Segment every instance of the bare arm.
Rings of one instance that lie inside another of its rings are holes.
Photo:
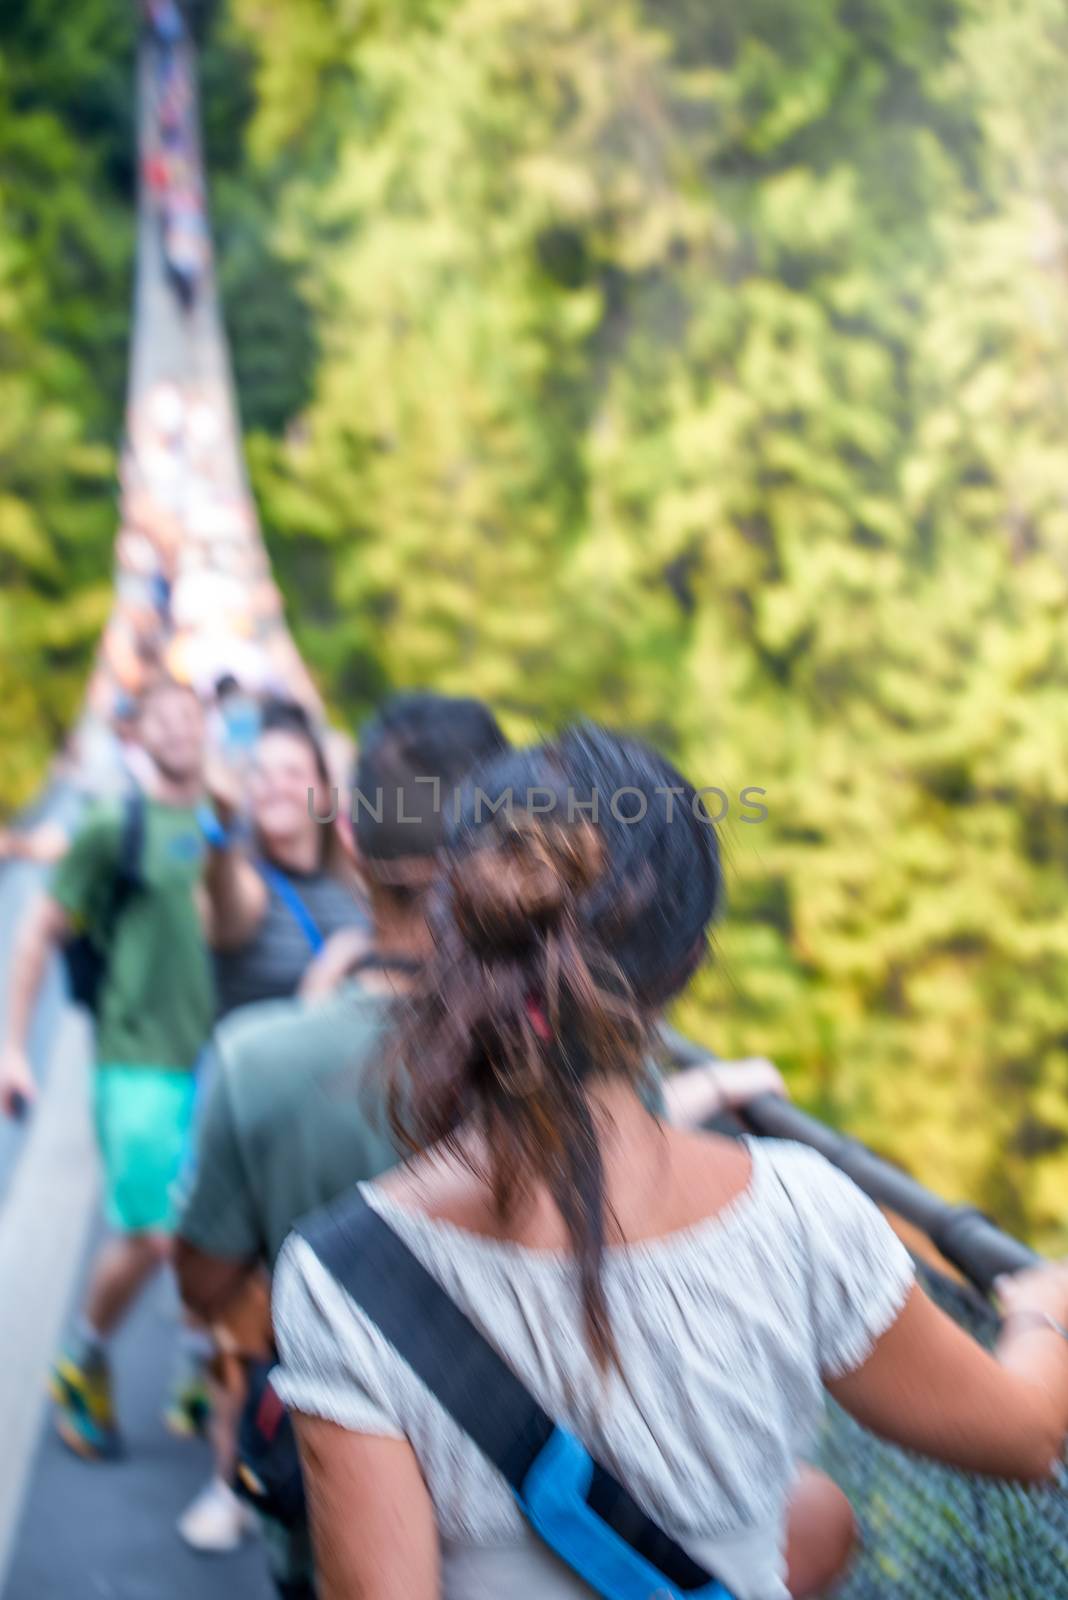
[[[355,963],[372,948],[373,940],[367,928],[355,927],[340,929],[330,937],[305,970],[297,993],[304,999],[320,999],[329,995],[345,980]]]
[[[174,1241],[174,1267],[182,1303],[204,1322],[211,1324],[226,1314],[249,1280],[257,1272],[258,1264],[255,1260],[233,1260],[209,1254],[178,1235]]]
[[[61,859],[69,845],[69,839],[64,829],[54,822],[46,822],[27,832],[12,830],[0,830],[0,859],[13,858],[50,865]]]
[[[225,951],[239,949],[253,938],[265,917],[268,905],[268,895],[265,882],[246,855],[238,847],[220,848],[209,847],[204,877],[205,897],[205,933],[213,948]]]
[[[441,1600],[438,1541],[433,1508],[413,1450],[407,1440],[352,1433],[331,1422],[306,1415],[294,1414],[310,1512],[320,1600]]]
[[[826,1383],[833,1397],[861,1423],[885,1439],[966,1470],[1029,1481],[1046,1480],[1063,1450],[1068,1429],[1068,1342],[1053,1332],[1021,1321],[1016,1332],[1011,1322],[992,1357],[915,1287],[900,1314],[859,1369]],[[1068,1311],[1068,1275],[1064,1268],[1048,1268],[1020,1279],[1021,1291],[1012,1308],[1060,1309],[1060,1321]],[[1037,1287],[1028,1298],[1027,1283]]]
[[[209,844],[201,904],[206,938],[213,948],[224,951],[238,950],[253,938],[267,912],[269,899],[265,882],[248,857],[237,845]],[[221,759],[209,759],[205,767],[205,786],[221,830],[228,832],[241,813],[242,793],[239,780]]]
[[[28,1034],[50,953],[70,934],[69,918],[63,907],[50,896],[41,894],[32,906],[17,936],[12,955],[8,994],[7,1028],[0,1068],[0,1102],[6,1114],[13,1115],[18,1097],[31,1102],[36,1092],[31,1066],[26,1056]]]

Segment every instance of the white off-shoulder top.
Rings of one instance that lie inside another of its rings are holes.
[[[406,1208],[369,1183],[361,1191],[509,1363],[540,1404],[613,1472],[645,1509],[741,1600],[787,1600],[784,1572],[785,1517],[797,1463],[814,1445],[824,1401],[821,1380],[858,1368],[903,1307],[915,1279],[911,1259],[879,1211],[848,1179],[808,1148],[782,1141],[750,1141],[752,1176],[744,1192],[715,1216],[666,1237],[608,1248],[603,1277],[622,1369],[602,1377],[587,1350],[575,1277],[567,1254],[493,1241]],[[432,1497],[442,1544],[444,1600],[580,1600],[592,1593],[529,1532],[508,1487],[299,1236],[291,1235],[276,1266],[274,1320],[281,1361],[274,1383],[289,1407],[361,1432],[409,1439]]]

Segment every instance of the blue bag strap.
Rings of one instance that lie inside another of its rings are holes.
[[[733,1600],[728,1590],[693,1559],[633,1499],[627,1490],[542,1408],[462,1310],[357,1189],[298,1224],[297,1229],[332,1275],[374,1322],[410,1368],[507,1481],[528,1521],[545,1541],[606,1600],[646,1600],[653,1594],[665,1600]]]
[[[269,863],[261,860],[257,865],[261,875],[269,886],[286,907],[297,923],[305,937],[313,955],[317,955],[325,943],[322,933],[300,895],[289,878]]]

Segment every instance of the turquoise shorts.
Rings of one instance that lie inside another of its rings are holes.
[[[100,1064],[94,1074],[94,1117],[105,1177],[105,1216],[110,1227],[123,1232],[172,1232],[175,1222],[173,1190],[187,1148],[193,1117],[195,1077],[192,1072],[141,1065]]]

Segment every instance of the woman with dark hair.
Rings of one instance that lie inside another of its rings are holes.
[[[245,1004],[294,994],[312,958],[338,929],[370,926],[361,906],[360,886],[341,830],[324,751],[301,707],[278,701],[265,708],[248,776],[248,837],[235,836],[240,798],[224,780],[211,783],[214,813],[205,826],[211,848],[205,876],[208,939],[214,951],[220,1017]],[[318,820],[337,812],[329,823]]]
[[[252,1003],[292,996],[323,947],[342,930],[365,938],[370,924],[363,910],[362,892],[336,819],[321,822],[332,810],[331,783],[323,750],[304,711],[296,705],[276,700],[264,708],[247,778],[248,826],[239,834],[240,794],[228,771],[217,773],[210,784],[214,808],[201,819],[210,848],[204,878],[206,935],[214,953],[218,1020]],[[228,1487],[234,1464],[237,1401],[220,1386],[208,1383],[204,1369],[210,1342],[190,1337],[194,1355],[185,1384],[180,1385],[166,1420],[175,1432],[199,1431],[208,1425],[209,1395],[216,1472],[179,1519],[181,1536],[198,1551],[222,1553],[235,1548],[251,1525],[250,1515]],[[214,1069],[213,1050],[207,1047],[198,1068],[198,1104],[204,1105]]]
[[[586,727],[544,747],[501,757],[474,775],[453,834],[434,919],[437,952],[400,1043],[392,1103],[397,1134],[413,1153],[409,1164],[359,1192],[479,1329],[550,1417],[578,1440],[687,1553],[740,1600],[775,1600],[822,1591],[845,1566],[853,1534],[850,1507],[826,1478],[799,1465],[817,1434],[824,1389],[881,1435],[963,1467],[1031,1480],[1048,1475],[1068,1432],[1068,1273],[1055,1267],[1019,1279],[996,1359],[977,1346],[920,1292],[909,1256],[875,1206],[819,1155],[785,1142],[738,1141],[661,1125],[648,1110],[641,1086],[656,1017],[701,963],[722,887],[716,835],[695,792],[666,762],[637,743]],[[290,1236],[277,1269],[273,1315],[283,1363],[276,1385],[296,1416],[324,1600],[487,1600],[576,1600],[593,1592],[530,1532],[506,1483],[301,1236]]]

